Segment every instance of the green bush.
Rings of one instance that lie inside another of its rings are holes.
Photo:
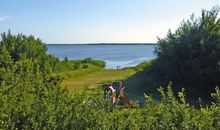
[[[54,66],[50,63],[56,63],[43,60],[41,56],[49,58],[50,57],[52,62],[54,58],[49,56],[43,50],[42,54],[36,55],[36,58],[43,62],[43,63],[28,56],[25,52],[21,52],[6,45],[7,44],[15,45],[19,43],[11,43],[11,37],[13,42],[27,42],[25,41],[33,42],[37,40],[27,37],[22,37],[22,41],[20,36],[11,36],[9,33],[8,36],[3,38],[0,45],[0,129],[32,129],[36,130],[49,129],[107,129],[161,129],[166,130],[175,129],[209,129],[211,130],[220,129],[220,91],[218,87],[212,95],[214,100],[211,105],[204,106],[202,105],[198,108],[191,106],[186,102],[185,91],[178,92],[178,97],[176,97],[172,90],[171,83],[167,88],[167,90],[160,88],[158,90],[161,96],[161,100],[155,100],[151,97],[153,96],[145,95],[146,101],[144,108],[134,108],[116,109],[112,112],[106,111],[106,103],[99,92],[88,95],[84,94],[72,96],[68,94],[68,91],[60,86],[63,78],[47,70]],[[22,45],[31,55],[32,53],[26,47],[27,44]],[[17,55],[16,53],[23,55],[24,56]],[[42,69],[42,65],[46,67]],[[41,47],[40,42],[38,47]]]
[[[101,69],[105,67],[105,62],[103,61],[98,60],[94,60],[90,58],[89,59],[87,58],[83,60],[65,60],[60,63],[60,71],[71,70],[76,70],[82,68],[86,69],[89,68],[97,69]]]
[[[195,95],[196,94],[200,96],[204,95],[208,95],[215,87],[220,85],[220,66],[219,62],[220,52],[220,19],[216,16],[218,16],[219,8],[215,7],[210,11],[202,10],[202,16],[196,19],[193,14],[190,19],[182,22],[179,28],[173,33],[169,31],[166,37],[158,40],[158,45],[155,51],[158,57],[157,62],[154,66],[155,66],[157,75],[158,82],[162,84],[172,81],[175,83],[176,87],[173,88],[176,90],[180,89],[183,86],[189,91]]]
[[[136,66],[135,69],[137,71],[145,70],[150,68],[150,66],[151,68],[153,64],[154,65],[156,61],[156,59],[154,59],[152,60],[143,62]]]
[[[82,60],[82,63],[88,63],[98,67],[103,68],[105,67],[105,62],[100,60],[94,60],[91,58],[84,58],[86,59]]]
[[[158,89],[161,96],[161,101],[154,100],[151,96],[146,95],[146,102],[144,108],[133,108],[135,109],[128,108],[119,110],[115,109],[114,112],[110,112],[106,111],[104,101],[102,95],[98,94],[88,95],[75,95],[73,98],[69,97],[67,91],[59,86],[61,79],[59,76],[50,76],[42,77],[38,70],[34,76],[30,72],[34,73],[30,64],[28,69],[26,65],[31,61],[27,61],[19,63],[19,73],[13,78],[15,82],[13,83],[9,78],[4,80],[6,81],[0,85],[0,97],[1,95],[0,104],[0,128],[5,129],[170,129],[219,129],[220,106],[219,103],[219,89],[217,88],[215,93],[211,94],[215,100],[211,106],[201,106],[201,108],[196,109],[188,104],[186,103],[184,90],[178,93],[178,98],[175,97],[170,85],[166,91],[162,88]],[[9,77],[11,72],[7,72]],[[23,65],[26,69],[24,71]]]
[[[45,44],[39,39],[35,39],[34,36],[26,36],[22,34],[14,35],[12,35],[10,31],[6,34],[7,33],[2,33],[2,40],[0,43],[0,50],[1,55],[6,55],[3,53],[7,53],[7,55],[10,55],[11,60],[14,62],[20,61],[21,60],[30,59],[38,64],[39,64],[40,68],[42,72],[44,71],[49,72],[56,71],[58,68],[57,64],[58,66],[59,59],[51,55],[47,54],[47,48]],[[0,60],[0,64],[5,64],[2,62],[6,62],[4,60]]]
[[[82,60],[82,63],[89,63],[93,60],[92,59],[91,57],[87,57],[89,58],[84,58],[86,59]]]

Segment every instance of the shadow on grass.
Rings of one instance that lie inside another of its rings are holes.
[[[158,84],[154,82],[152,82],[156,80],[152,79],[153,75],[152,77],[150,70],[149,72],[149,69],[144,69],[146,70],[138,71],[134,74],[126,79],[122,80],[123,84],[123,85],[125,88],[124,93],[128,98],[130,100],[138,101],[140,106],[143,106],[145,102],[144,92],[145,93],[148,95],[152,95],[154,98],[158,99],[159,96],[157,90]],[[111,84],[111,82],[104,82],[106,83],[101,83],[100,85],[103,90]]]
[[[148,69],[140,71],[139,71],[135,73],[135,74],[128,78],[123,81],[125,88],[125,93],[128,97],[130,99],[134,100],[139,101],[140,106],[143,106],[145,102],[145,100],[144,93],[148,95],[152,95],[154,98],[158,98],[159,94],[158,96],[157,88],[158,86],[154,81],[153,83],[152,75],[150,74]]]
[[[140,106],[143,106],[145,102],[145,100],[144,93],[148,95],[154,96],[153,97],[154,99],[159,100],[160,100],[160,94],[157,90],[157,88],[159,88],[161,86],[166,89],[166,88],[169,83],[168,81],[160,81],[162,80],[158,78],[159,72],[158,74],[154,67],[150,67],[152,68],[144,69],[146,70],[136,72],[136,73],[123,81],[123,83],[125,87],[125,93],[129,98],[137,101],[138,99]],[[186,89],[186,99],[187,103],[196,107],[197,109],[202,103],[202,105],[211,104],[212,99],[210,95],[211,94],[202,95],[201,93],[200,95],[192,92],[189,90],[187,91]],[[173,89],[177,86],[173,85],[172,88],[175,96],[178,97],[177,94],[178,91],[181,91]],[[203,99],[199,102],[199,98]]]
[[[153,97],[154,99],[159,100],[160,100],[160,95],[158,91],[157,92],[157,88],[161,86],[165,88],[166,90],[168,83],[169,85],[169,81],[164,81],[157,75],[164,76],[161,74],[159,74],[157,70],[153,67],[150,67],[141,71],[137,71],[137,72],[126,79],[122,80],[123,81],[123,85],[125,88],[124,93],[128,98],[130,100],[138,101],[140,106],[143,106],[145,102],[145,100],[144,93],[148,95],[154,96]],[[210,104],[211,100],[212,101],[211,97],[206,95],[204,96],[200,94],[196,94],[189,90],[186,90],[186,99],[187,103],[196,107],[197,107],[201,104]],[[106,82],[101,84],[100,85],[103,90],[111,84],[111,81]],[[175,90],[176,84],[173,84],[172,88],[174,92],[174,94],[177,98],[177,92],[181,90]],[[199,102],[199,97],[201,97],[202,101],[203,102]]]

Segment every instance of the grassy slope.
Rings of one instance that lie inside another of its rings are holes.
[[[93,92],[93,90],[100,91],[102,87],[106,85],[111,83],[112,81],[121,80],[127,79],[127,78],[136,73],[137,72],[133,69],[117,70],[95,69],[78,69],[80,70],[66,71],[61,73],[64,77],[64,82],[63,80],[62,85],[69,89],[70,92],[74,94],[75,93],[89,92]]]
[[[158,80],[156,79],[152,79],[153,77],[147,68],[150,68],[152,62],[145,62],[147,63],[143,63],[138,66],[134,68],[123,69],[119,70],[111,70],[103,69],[95,67],[85,68],[87,69],[80,68],[82,69],[74,70],[64,71],[60,73],[64,78],[64,80],[61,85],[67,88],[72,95],[80,93],[88,93],[103,94],[103,88],[109,85],[113,81],[122,80],[125,87],[125,95],[131,99],[135,100],[140,102],[140,105],[143,105],[145,100],[144,93],[152,95],[154,98],[159,99],[159,94],[156,88],[160,86],[159,85],[156,81]],[[188,103],[198,106],[198,97],[194,97],[192,96],[187,98]],[[203,100],[204,102],[204,98],[202,98]],[[145,68],[144,70],[142,69]]]
[[[156,87],[152,82],[151,76],[147,75],[147,72],[145,71],[139,71],[137,72],[126,79],[124,79],[124,84],[126,87],[125,92],[129,98],[133,99],[134,100],[138,100],[140,103],[140,105],[143,105],[145,100],[144,93],[149,94],[155,97],[156,98],[158,98],[158,93],[156,89],[157,85]]]
[[[65,71],[60,74],[64,77],[64,81],[62,83],[63,87],[64,85],[69,90],[71,94],[82,93],[97,93],[102,94],[102,88],[106,87],[107,86],[113,81],[122,80],[126,89],[125,88],[125,93],[129,98],[140,102],[141,106],[144,102],[144,93],[150,94],[157,95],[155,92],[156,89],[152,87],[150,76],[146,75],[146,71],[140,71],[136,66],[136,70],[135,68],[124,69],[118,70],[96,69],[92,68],[74,70],[70,71]]]

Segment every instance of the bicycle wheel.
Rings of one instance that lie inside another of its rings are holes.
[[[112,89],[106,88],[108,89],[105,89],[104,95],[104,99],[106,104],[105,105],[107,110],[109,111],[113,111],[114,104],[113,103],[113,94],[111,90]]]

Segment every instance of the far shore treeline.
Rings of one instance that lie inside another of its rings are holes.
[[[71,44],[78,45],[157,45],[157,43],[67,43],[69,44],[65,43],[64,44],[62,43],[63,44],[55,43],[47,43],[50,45],[73,45]]]
[[[61,84],[63,78],[59,73],[63,71],[92,69],[96,71],[103,70],[105,66],[104,61],[93,60],[89,58],[82,60],[68,60],[68,56],[61,61],[56,57],[47,53],[47,47],[41,40],[34,37],[21,34],[13,35],[10,31],[1,34],[0,49],[0,129],[41,129],[118,129],[163,129],[167,130],[174,129],[212,129],[210,130],[220,129],[220,89],[216,86],[220,86],[220,20],[218,17],[219,7],[215,6],[210,11],[202,10],[201,17],[196,18],[193,14],[189,20],[183,21],[177,30],[174,32],[169,31],[165,38],[159,38],[155,52],[157,59],[143,63],[136,67],[124,69],[133,69],[137,72],[143,71],[149,78],[149,82],[160,94],[160,100],[156,100],[149,94],[145,94],[145,105],[139,109],[138,105],[133,108],[128,108],[111,112],[106,109],[106,103],[103,99],[103,95],[97,92],[89,94],[82,93],[77,95],[73,95],[65,88]],[[211,103],[205,105],[201,104],[196,108],[192,105],[189,105],[186,100],[185,92],[191,96],[195,95],[200,96],[208,96],[212,97]],[[167,87],[158,87],[162,85]]]

